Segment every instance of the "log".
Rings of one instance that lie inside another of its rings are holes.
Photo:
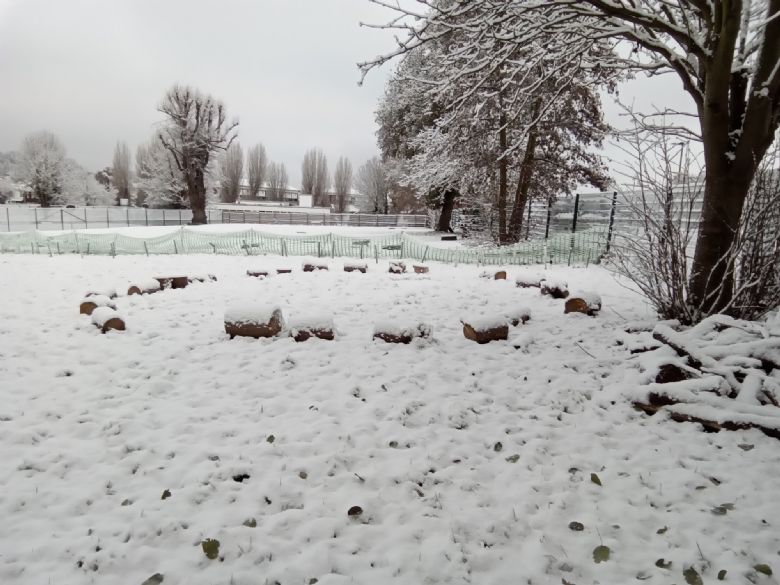
[[[276,270],[277,274],[288,274],[292,272],[292,269],[282,268],[280,268]]]
[[[660,384],[671,383],[687,380],[692,378],[689,372],[686,371],[676,364],[667,363],[660,366],[657,374],[655,378],[655,382]]]
[[[225,331],[232,339],[236,337],[268,338],[278,335],[284,327],[284,318],[281,310],[277,307],[265,307],[254,305],[237,305],[226,310],[224,320]]]
[[[457,235],[444,235],[442,236],[441,237],[441,241],[457,241]]]
[[[688,361],[688,365],[697,369],[701,369],[702,365],[701,361],[693,356],[689,349],[685,348],[682,341],[674,331],[665,326],[658,325],[654,329],[652,335],[654,339],[670,347],[681,357],[685,357]]]
[[[411,343],[413,339],[417,338],[422,339],[430,339],[432,336],[432,328],[426,324],[421,323],[413,327],[399,327],[393,324],[384,323],[375,325],[373,338],[381,340],[388,343],[405,344]]]
[[[212,274],[207,274],[205,275],[197,275],[189,277],[188,278],[189,283],[195,282],[199,282],[203,283],[208,282],[217,282],[217,277]]]
[[[540,288],[542,279],[539,275],[524,273],[517,276],[515,280],[516,286],[520,288]]]
[[[259,270],[246,270],[247,276],[253,277],[262,278],[269,276],[267,271]]]
[[[566,299],[564,313],[567,314],[576,312],[590,316],[596,316],[601,309],[602,303],[600,296],[594,293],[578,293]]]
[[[389,264],[389,272],[395,274],[406,273],[406,266],[404,262],[398,261],[391,261]]]
[[[289,325],[290,335],[297,342],[302,342],[314,337],[326,340],[333,340],[335,337],[335,328],[331,317],[318,315],[307,315],[309,316],[298,317]]]
[[[463,333],[466,338],[481,344],[508,339],[508,335],[509,327],[504,317],[500,319],[489,319],[481,318],[467,322],[463,321]]]
[[[506,280],[507,278],[507,272],[502,270],[503,271],[497,271],[494,276],[494,280]]]
[[[108,288],[101,290],[92,290],[87,292],[84,296],[86,298],[94,296],[104,296],[110,299],[115,299],[118,295],[116,289],[112,288]]]
[[[367,271],[367,264],[364,262],[346,262],[344,265],[344,272],[359,272],[365,274]]]
[[[125,323],[121,316],[113,308],[106,306],[95,308],[91,314],[92,322],[96,327],[100,329],[103,334],[111,330],[121,331],[125,331],[126,328]]]
[[[303,265],[303,272],[312,272],[322,270],[326,271],[330,269],[327,264],[318,263],[310,262],[304,262]]]
[[[136,283],[131,285],[128,289],[127,296],[134,295],[151,294],[162,290],[160,283],[155,279],[151,279],[146,281]]]
[[[166,277],[154,277],[159,283],[161,289],[177,289],[186,288],[189,283],[190,283],[190,279],[186,276],[170,276]]]
[[[544,279],[540,281],[540,290],[542,295],[546,295],[556,299],[566,299],[569,295],[568,286],[566,282],[554,280]]]
[[[511,312],[507,315],[507,320],[509,324],[515,327],[519,325],[524,324],[529,320],[530,320],[531,314],[529,309],[525,307],[521,307]]]
[[[91,315],[95,309],[102,306],[106,306],[116,310],[115,304],[111,302],[109,297],[101,295],[94,295],[81,300],[79,311],[80,314]]]
[[[429,273],[429,267],[425,265],[413,265],[414,272],[417,274],[425,274]]]

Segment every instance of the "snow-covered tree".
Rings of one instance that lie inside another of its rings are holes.
[[[733,246],[739,232],[743,208],[755,174],[780,124],[780,0],[578,0],[473,0],[469,2],[446,0],[391,4],[380,0],[371,0],[396,12],[385,28],[400,30],[397,49],[361,65],[364,72],[404,53],[451,36],[461,39],[434,81],[443,90],[469,78],[468,89],[452,96],[447,106],[458,110],[489,79],[498,64],[510,70],[517,79],[534,72],[535,59],[514,59],[518,47],[537,47],[536,58],[557,61],[556,75],[560,77],[573,67],[587,67],[590,71],[623,69],[656,75],[674,73],[690,97],[698,135],[702,143],[706,170],[702,213],[687,302],[696,308],[700,316],[728,309],[736,291]],[[534,102],[535,92],[524,91],[519,100],[527,108]],[[612,42],[616,52],[593,52],[594,45]]]
[[[287,190],[288,178],[288,174],[284,163],[272,163],[268,164],[268,174],[266,195],[269,200],[282,201]]]
[[[318,148],[314,148],[307,151],[304,155],[302,166],[302,183],[301,188],[303,193],[309,194],[313,195],[313,201],[315,206],[320,206],[325,204],[324,198],[329,185],[329,178],[327,158],[322,150]]]
[[[27,136],[22,143],[20,162],[20,175],[42,207],[47,207],[58,202],[61,197],[63,186],[65,162],[65,149],[61,142],[52,132],[42,131]]]
[[[83,206],[107,206],[115,203],[115,197],[113,193],[96,179],[95,174],[84,168],[72,159],[65,159],[63,163],[63,174],[62,191],[56,203]]]
[[[361,211],[367,211],[375,213],[387,213],[388,209],[389,181],[383,164],[378,157],[373,157],[364,163],[358,170],[355,180],[357,189],[361,194]]]
[[[347,209],[349,201],[349,196],[353,183],[353,171],[351,162],[344,157],[340,157],[337,162],[336,168],[334,174],[333,181],[336,198],[337,212],[344,213]]]
[[[138,146],[136,153],[136,169],[135,173],[138,190],[136,197],[137,204],[144,204],[150,207],[169,208],[183,208],[188,207],[188,201],[185,181],[183,175],[170,152],[166,150],[158,137],[154,135],[149,142]]]
[[[249,149],[247,156],[247,169],[249,193],[250,197],[257,198],[259,192],[263,186],[266,177],[267,165],[267,157],[265,148],[262,144],[258,144]]]
[[[221,156],[219,160],[220,176],[220,194],[222,202],[231,203],[235,203],[238,199],[240,193],[241,183],[243,175],[243,151],[238,141],[234,141],[230,146]]]
[[[111,183],[116,192],[116,202],[118,206],[121,199],[127,199],[129,203],[131,195],[130,191],[132,182],[131,169],[131,159],[129,150],[127,144],[123,142],[117,142],[114,152],[111,176]]]
[[[186,194],[193,213],[192,224],[204,224],[208,221],[205,210],[207,198],[206,177],[216,152],[225,151],[236,138],[237,120],[228,121],[225,106],[210,95],[206,95],[191,87],[176,85],[168,91],[158,109],[167,118],[158,135],[163,146],[171,154],[173,161],[183,177],[186,188]]]

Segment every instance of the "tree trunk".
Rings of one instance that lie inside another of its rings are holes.
[[[509,239],[513,244],[520,240],[523,218],[524,209],[528,200],[528,194],[534,169],[534,158],[537,141],[537,131],[531,130],[528,135],[525,151],[520,170],[520,176],[518,180],[512,212],[509,224]]]
[[[743,207],[753,175],[750,171],[736,171],[734,166],[724,164],[708,166],[704,192],[703,205],[690,281],[690,301],[703,316],[725,310],[732,299],[734,283],[734,265],[735,255],[729,251],[737,236]]]
[[[207,218],[205,209],[206,205],[206,194],[204,174],[202,170],[195,170],[191,177],[188,177],[188,190],[190,206],[193,214],[192,221],[192,225],[198,225],[207,224]]]
[[[442,232],[452,232],[451,222],[454,205],[458,192],[452,189],[448,189],[444,192],[441,210],[437,227],[437,231]]]
[[[508,242],[506,210],[508,185],[508,163],[505,155],[508,147],[506,126],[507,122],[505,113],[502,111],[499,117],[500,130],[499,128],[499,149],[502,157],[498,160],[499,168],[499,189],[497,206],[499,226],[498,240],[500,245]]]

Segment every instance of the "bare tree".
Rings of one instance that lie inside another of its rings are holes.
[[[381,27],[398,30],[396,50],[360,66],[364,72],[421,45],[460,34],[457,51],[452,51],[449,70],[443,68],[441,78],[432,80],[440,89],[468,74],[473,80],[470,87],[447,105],[456,110],[482,89],[493,71],[502,66],[515,70],[519,78],[535,63],[512,59],[517,47],[543,40],[544,51],[538,57],[561,61],[554,74],[564,77],[569,67],[585,64],[592,68],[676,74],[692,101],[704,153],[705,173],[702,215],[691,272],[688,301],[703,316],[725,310],[737,292],[733,247],[739,236],[743,210],[755,174],[774,137],[780,121],[780,0],[680,0],[676,2],[661,0],[473,0],[467,3],[432,0],[420,3],[431,9],[423,15],[417,6],[371,0],[396,12],[391,22]],[[633,49],[622,57],[616,54],[592,58],[592,46],[605,40],[624,42]],[[534,91],[518,93],[520,102],[532,106]],[[668,129],[690,134],[683,123],[668,125]]]
[[[366,161],[359,169],[356,178],[356,185],[358,190],[367,201],[368,209],[374,213],[388,213],[388,201],[389,183],[384,166],[377,156]]]
[[[122,199],[130,200],[131,172],[131,162],[130,153],[127,144],[123,142],[117,142],[114,152],[113,159],[111,180],[113,186],[116,191],[116,204],[120,205]]]
[[[22,143],[20,164],[21,176],[31,189],[34,197],[39,201],[41,207],[47,207],[56,202],[62,193],[65,158],[65,149],[61,142],[52,132],[42,131],[27,136]]]
[[[349,201],[349,197],[353,182],[353,169],[350,161],[344,157],[340,157],[337,162],[334,177],[334,187],[337,203],[337,212],[344,213],[347,209]]]
[[[329,179],[327,159],[323,151],[317,147],[306,151],[302,164],[302,192],[313,195],[314,206],[320,206],[325,204],[324,198],[328,188]]]
[[[238,141],[234,141],[222,155],[219,160],[220,174],[220,194],[222,202],[229,203],[235,203],[239,198],[243,173],[243,151]]]
[[[258,194],[261,189],[266,178],[267,162],[267,157],[265,148],[262,144],[258,144],[248,150],[247,157],[247,167],[249,194],[250,198],[257,198]]]
[[[284,163],[272,163],[268,164],[268,186],[266,193],[268,199],[276,201],[283,201],[287,190],[288,176]]]
[[[166,123],[159,133],[160,142],[171,154],[176,165],[183,175],[186,184],[187,194],[193,214],[192,224],[207,224],[206,207],[206,192],[205,177],[209,167],[209,163],[214,153],[227,150],[236,137],[237,120],[228,121],[225,106],[210,95],[205,95],[191,87],[175,85],[165,96],[158,110],[167,116]]]

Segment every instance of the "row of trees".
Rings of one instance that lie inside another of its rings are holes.
[[[674,74],[691,99],[690,117],[698,127],[684,134],[700,142],[704,163],[703,206],[692,260],[684,295],[690,321],[719,311],[744,312],[734,302],[753,281],[740,275],[741,259],[739,252],[745,207],[758,171],[780,124],[780,0],[579,0],[432,0],[423,2],[426,12],[408,4],[371,0],[396,12],[383,28],[397,30],[397,48],[361,66],[364,73],[396,57],[403,58],[395,90],[405,105],[390,119],[410,118],[409,122],[387,126],[400,136],[382,150],[386,157],[395,156],[408,166],[400,175],[443,198],[451,191],[466,191],[472,178],[457,172],[459,160],[477,161],[485,154],[494,173],[482,173],[481,181],[497,181],[495,203],[499,218],[499,241],[512,241],[515,209],[506,223],[506,176],[515,168],[516,203],[529,182],[527,161],[553,160],[557,150],[578,146],[584,125],[597,114],[594,90],[612,86],[622,73]],[[550,142],[556,149],[544,150],[553,131],[562,125],[579,129]],[[664,124],[670,133],[686,129],[686,123]],[[487,132],[491,141],[475,141],[475,130]],[[422,103],[415,101],[412,87],[424,96]],[[597,132],[584,140],[598,144]],[[597,167],[583,157],[589,171]],[[411,137],[403,128],[416,128]]]

